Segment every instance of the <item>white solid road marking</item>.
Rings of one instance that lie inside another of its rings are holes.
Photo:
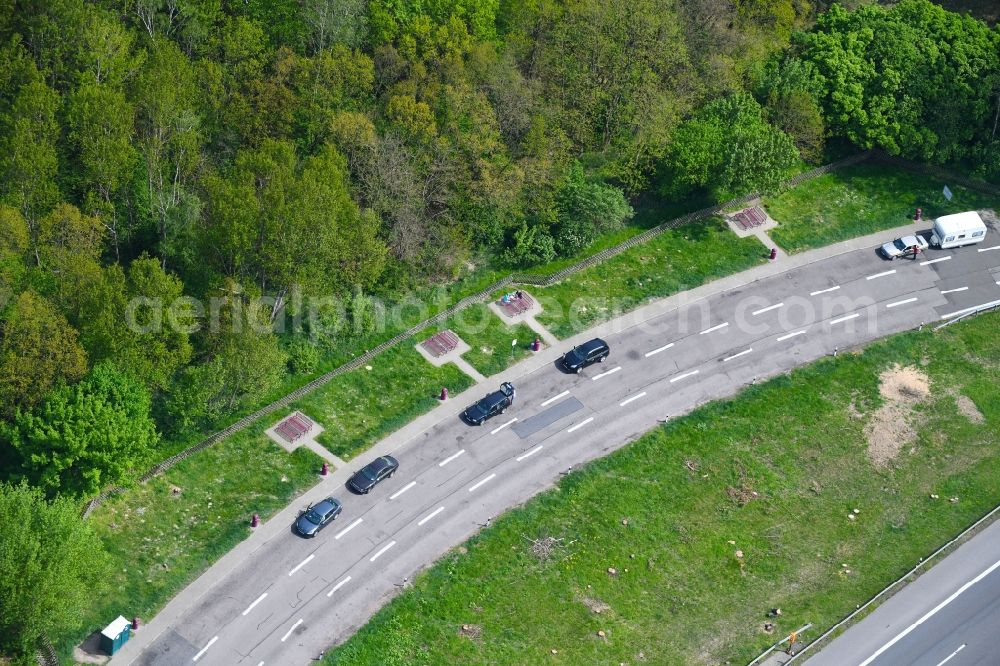
[[[529,457],[533,455],[542,449],[544,445],[539,445],[526,453],[516,458],[516,462],[520,462]]]
[[[593,376],[591,381],[595,381],[604,377],[612,374],[617,372],[621,370],[621,366],[619,366],[600,374]]]
[[[334,536],[335,540],[338,540],[349,532],[358,525],[363,522],[363,518],[359,518],[349,525],[337,534]]]
[[[304,560],[297,565],[290,571],[289,570],[288,576],[291,576],[312,560],[315,556],[313,553]]]
[[[945,664],[961,651],[968,644],[963,644],[935,666],[942,666]]]
[[[281,642],[285,642],[297,627],[302,624],[304,620],[301,618],[295,622],[285,635],[281,638]]]
[[[422,526],[437,515],[442,512],[446,508],[443,506],[441,506],[426,516],[417,523],[418,526]]]
[[[476,483],[469,487],[467,491],[472,492],[491,480],[496,477],[496,473],[493,473]]]
[[[490,433],[491,435],[499,432],[508,426],[519,420],[515,417],[503,424],[494,429]]]
[[[751,313],[754,316],[782,307],[785,304],[783,303],[778,303],[758,310]]]
[[[830,322],[830,326],[839,323],[857,318],[860,316],[860,313],[855,313],[848,315],[835,319]]]
[[[351,576],[347,576],[339,582],[327,593],[327,597],[331,597],[334,593],[346,584],[351,580]]]
[[[894,274],[898,271],[894,270],[887,271],[869,276],[866,277],[866,280],[871,280],[890,275]]]
[[[695,370],[688,372],[675,377],[669,380],[670,384],[675,382],[694,375],[698,374],[700,370]]]
[[[839,285],[827,289],[811,292],[809,296],[814,296],[835,291],[841,288]]]
[[[975,578],[967,582],[955,592],[928,612],[883,646],[867,659],[858,666],[867,666],[887,650],[910,633],[915,629],[953,601],[968,589],[980,581],[998,568],[1000,568],[1000,559]]]
[[[978,249],[977,251],[981,253],[1000,249],[1000,245],[993,246],[993,247]]]
[[[395,546],[397,542],[393,540],[387,544],[370,558],[369,561],[373,562],[390,549]]]
[[[253,602],[242,612],[242,616],[245,616],[251,612],[253,608],[257,605],[267,596],[266,592],[262,594]]]
[[[207,650],[218,640],[218,636],[214,636],[207,644],[207,645],[193,657],[192,661],[196,662],[200,657],[204,655]]]
[[[888,308],[892,308],[917,301],[918,299],[916,296],[911,298],[907,299],[888,304],[885,306]]]
[[[950,256],[944,257],[932,260],[921,262],[919,266],[924,266],[932,264],[949,260],[953,257]]]
[[[729,325],[728,321],[704,330],[699,333],[702,335],[727,327]]]
[[[439,463],[439,467],[443,467],[445,466],[465,453],[465,449],[462,449],[445,459]]]
[[[257,666],[264,666],[264,662],[265,663],[263,660],[259,662]]]
[[[974,306],[950,313],[941,316],[941,319],[948,319],[953,317],[963,315],[984,308],[1000,305],[1000,300],[994,301]]]
[[[544,407],[553,402],[570,394],[569,389],[559,394],[548,399],[541,403],[541,406]]]
[[[723,359],[724,363],[734,359],[750,353],[753,351],[752,348],[748,348],[748,349]]]
[[[644,391],[628,398],[620,403],[619,404],[620,407],[624,407],[626,405],[647,395],[647,392]]]
[[[807,333],[806,329],[802,330],[798,331],[778,337],[776,340],[778,341],[782,341]]]
[[[952,293],[960,292],[968,290],[970,288],[967,286],[963,286],[965,287],[955,288],[956,289],[943,290],[940,292],[942,295]]]
[[[670,348],[674,346],[674,343],[671,343],[647,352],[644,356],[648,358],[653,355],[657,354]]]
[[[566,432],[571,433],[588,424],[594,420],[594,417],[588,417],[588,418],[573,426],[568,428]]]
[[[407,491],[416,485],[416,481],[411,481],[401,489],[389,496],[389,500],[393,500],[400,496]]]

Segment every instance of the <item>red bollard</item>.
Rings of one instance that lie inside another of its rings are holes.
[[[323,476],[327,476],[329,472],[329,467],[328,463],[324,462],[321,469],[321,475]]]
[[[257,528],[259,525],[259,514],[255,513],[252,515],[251,524],[251,528]]]
[[[446,401],[448,398],[448,389],[444,386],[441,391],[440,398],[441,401]]]
[[[140,625],[140,620],[137,616],[132,619],[132,630],[138,630]]]
[[[540,349],[541,344],[540,339],[536,337],[533,343],[533,351],[538,352]]]
[[[772,248],[770,251],[770,260],[775,260],[777,256],[777,252],[776,248]]]

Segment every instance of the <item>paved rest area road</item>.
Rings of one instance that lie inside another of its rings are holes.
[[[878,260],[873,247],[908,227],[786,259],[783,266],[768,264],[647,306],[541,352],[404,428],[319,484],[226,556],[172,601],[113,658],[112,663],[161,665],[202,664],[266,666],[306,664],[329,646],[344,640],[405,585],[404,581],[487,524],[490,518],[553,485],[568,468],[618,449],[669,416],[678,416],[709,400],[732,395],[745,385],[841,350],[1000,299],[1000,236],[994,228],[980,246],[930,252],[916,260]],[[301,539],[290,532],[298,507],[332,493],[344,502],[343,514],[314,540]],[[515,381],[518,399],[508,412],[477,428],[457,419],[458,411],[505,380]],[[375,455],[390,453],[401,461],[398,473],[366,496],[351,495],[342,485],[352,472]],[[564,351],[598,334],[611,344],[611,357],[577,375],[564,374],[554,363]]]

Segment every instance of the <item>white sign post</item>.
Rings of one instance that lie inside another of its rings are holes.
[[[953,192],[949,189],[947,185],[945,185],[943,189],[943,194],[945,198],[949,201],[951,201],[953,197]]]

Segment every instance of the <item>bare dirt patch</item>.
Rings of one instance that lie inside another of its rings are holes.
[[[601,614],[611,610],[611,606],[606,603],[595,598],[583,597],[581,601],[590,611],[596,614]]]
[[[985,422],[985,417],[972,400],[965,395],[957,394],[954,397],[958,411],[962,414],[973,424],[981,424]]]
[[[873,413],[864,431],[868,444],[868,457],[876,467],[885,467],[896,458],[902,449],[916,440],[917,432],[913,408],[928,397],[930,385],[928,376],[918,368],[895,365],[880,374],[880,393],[883,399],[883,405]]]
[[[475,624],[462,624],[458,632],[459,635],[473,640],[480,640],[482,633],[482,629],[481,625]]]

